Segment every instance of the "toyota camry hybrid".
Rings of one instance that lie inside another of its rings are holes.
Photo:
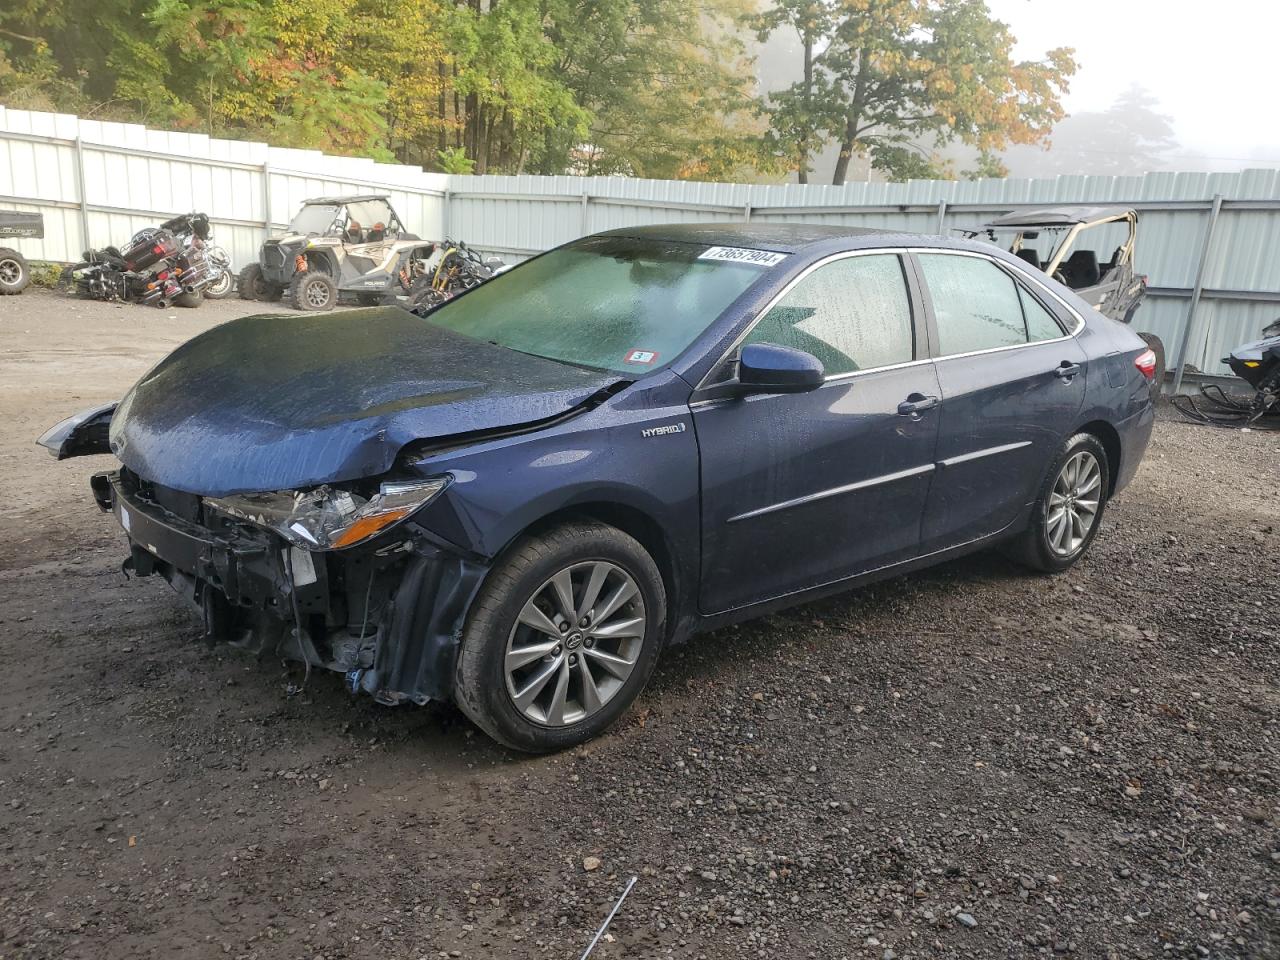
[[[341,672],[350,688],[391,704],[449,698],[497,741],[532,752],[559,749],[600,734],[637,698],[665,645],[725,624],[998,544],[1033,569],[1062,572],[1081,557],[1097,534],[1107,501],[1133,477],[1151,434],[1154,357],[1138,337],[1016,257],[977,242],[829,226],[782,224],[685,224],[624,229],[587,237],[534,258],[418,318],[396,306],[318,315],[239,318],[192,338],[153,368],[116,404],[69,417],[39,440],[59,458],[111,452],[120,467],[91,477],[93,496],[128,535],[127,571],[160,575],[201,613],[207,637]]]

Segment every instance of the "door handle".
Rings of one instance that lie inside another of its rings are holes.
[[[921,412],[934,408],[940,404],[940,398],[933,396],[926,396],[919,393],[911,393],[908,398],[899,404],[897,410],[898,415],[917,418]]]
[[[1080,364],[1067,361],[1063,361],[1054,371],[1055,376],[1064,381],[1069,381],[1079,373],[1081,369]]]

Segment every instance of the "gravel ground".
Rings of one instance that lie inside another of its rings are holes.
[[[629,876],[640,877],[595,958],[1280,957],[1280,434],[1211,429],[1163,416],[1137,481],[1109,510],[1093,553],[1062,578],[1033,577],[988,554],[714,634],[667,653],[640,702],[612,734],[564,755],[533,759],[497,749],[447,705],[391,710],[343,694],[338,676],[313,674],[299,695],[286,694],[300,670],[202,646],[196,625],[162,582],[121,576],[122,536],[89,500],[86,477],[106,461],[53,462],[30,441],[60,416],[117,395],[168,349],[210,324],[250,311],[238,300],[168,312],[80,303],[39,291],[0,303],[0,761],[0,957],[236,957],[255,958],[578,957]]]

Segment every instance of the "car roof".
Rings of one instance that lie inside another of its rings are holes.
[[[807,248],[842,239],[860,242],[850,245],[865,246],[889,245],[888,239],[905,236],[902,231],[837,225],[782,222],[761,223],[743,222],[721,223],[674,223],[620,228],[600,233],[595,236],[613,236],[687,243],[741,247],[785,253],[798,253]]]
[[[374,200],[389,200],[389,194],[368,194],[364,195],[355,195],[335,197],[328,197],[312,198],[304,201],[304,205],[319,204],[342,204]]]
[[[1121,206],[1068,205],[1011,213],[988,221],[985,225],[989,227],[1006,226],[1068,226],[1116,217],[1123,217],[1135,212],[1132,208]]]

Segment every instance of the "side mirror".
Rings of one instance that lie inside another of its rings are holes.
[[[740,393],[799,393],[814,390],[825,382],[825,370],[821,361],[807,352],[769,343],[749,343],[742,348],[738,363],[738,381]]]

